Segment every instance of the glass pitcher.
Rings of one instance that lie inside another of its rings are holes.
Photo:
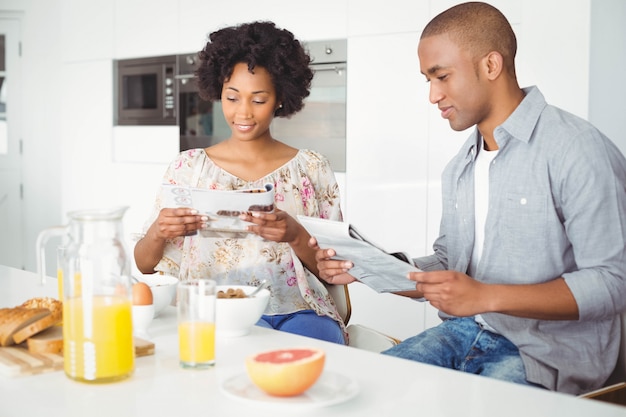
[[[105,210],[85,210],[68,213],[70,220],[68,226],[54,227],[42,231],[37,239],[40,274],[44,280],[45,276],[45,242],[52,236],[64,235],[64,243],[57,253],[57,274],[63,289],[63,313],[64,367],[66,375],[73,379],[86,382],[107,382],[121,380],[131,375],[134,369],[134,351],[132,331],[130,265],[123,241],[122,219],[128,206]]]

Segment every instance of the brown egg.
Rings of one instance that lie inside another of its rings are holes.
[[[135,283],[132,287],[132,305],[149,305],[153,304],[153,296],[152,292],[150,288],[147,284],[143,283]]]

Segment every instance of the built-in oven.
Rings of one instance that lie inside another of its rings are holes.
[[[114,123],[118,125],[176,125],[177,121],[176,100],[176,85],[175,81],[176,67],[176,55],[118,60],[114,62],[114,80],[115,98],[114,112],[115,118]]]
[[[306,98],[304,108],[290,118],[275,118],[271,127],[272,135],[277,139],[296,148],[317,150],[328,158],[335,172],[346,172],[346,98],[347,62],[347,41],[342,39],[310,42],[304,44],[312,58],[311,66],[314,72],[310,95]],[[221,109],[221,102],[206,102],[199,97],[193,73],[196,65],[197,54],[184,54],[178,56],[177,93],[178,122],[180,129],[180,150],[201,147],[206,147],[230,137],[230,129],[224,119]]]

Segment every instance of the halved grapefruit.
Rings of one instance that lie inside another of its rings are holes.
[[[271,395],[284,397],[300,395],[315,383],[323,371],[325,360],[325,352],[320,349],[304,347],[302,348],[289,348],[266,351],[252,355],[246,358],[246,366],[248,374],[253,383],[262,390]]]

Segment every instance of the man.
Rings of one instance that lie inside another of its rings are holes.
[[[414,261],[424,272],[410,274],[409,279],[416,281],[416,290],[408,295],[425,299],[438,309],[444,322],[387,350],[386,354],[557,391],[577,394],[601,387],[614,368],[619,351],[619,315],[626,307],[626,161],[617,148],[588,122],[547,104],[537,87],[519,88],[515,71],[516,38],[508,21],[497,9],[485,3],[473,2],[456,5],[435,17],[423,30],[418,47],[420,68],[430,84],[430,99],[457,132],[476,125],[474,132],[442,173],[443,210],[439,237],[434,244],[434,254]],[[316,256],[321,277],[334,284],[354,281],[348,272],[353,263],[331,259],[335,252],[331,249],[318,249]]]

